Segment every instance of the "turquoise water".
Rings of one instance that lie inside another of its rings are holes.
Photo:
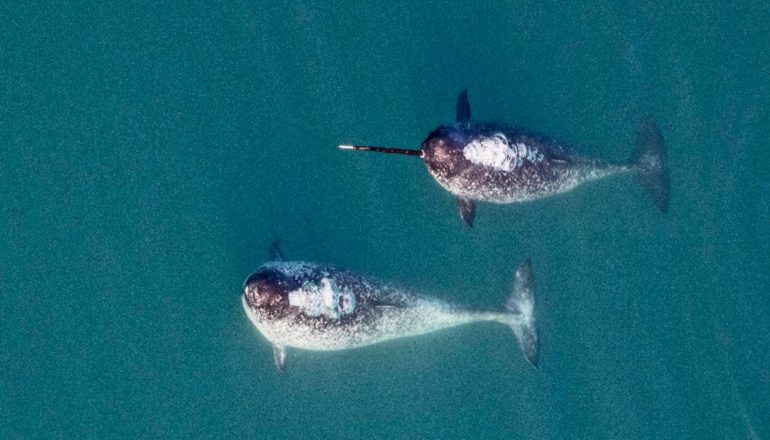
[[[769,156],[770,8],[762,4],[735,6],[596,3],[586,6],[505,3],[339,2],[219,2],[67,4],[7,3],[0,7],[0,266],[0,437],[5,438],[245,438],[770,438],[770,237]],[[289,258],[328,262],[456,302],[480,306],[500,305],[508,295],[517,261],[531,256],[536,276],[541,349],[539,370],[525,363],[508,328],[481,324],[341,353],[289,352],[287,374],[275,374],[270,347],[248,322],[239,300],[242,280],[264,261],[268,243],[280,236]],[[337,144],[353,142],[415,148],[433,127],[454,118],[455,96],[467,86],[475,118],[520,124],[566,141],[582,153],[617,161],[629,156],[638,120],[655,116],[667,141],[673,189],[669,213],[659,214],[632,177],[625,176],[590,184],[566,195],[524,205],[479,205],[475,229],[464,228],[452,197],[437,186],[418,159],[338,151]]]

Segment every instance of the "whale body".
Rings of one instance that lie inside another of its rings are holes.
[[[395,339],[416,336],[452,327],[483,321],[499,323],[510,327],[517,338],[524,356],[533,366],[537,366],[539,347],[534,312],[534,293],[531,264],[527,261],[521,263],[516,272],[513,292],[505,306],[485,310],[466,307],[408,291],[330,265],[295,261],[271,261],[264,264],[245,280],[242,301],[245,312],[256,328],[273,346],[275,365],[280,371],[284,370],[287,348],[321,351],[343,350],[357,348]]]
[[[568,192],[584,183],[623,173],[634,173],[660,211],[667,212],[669,195],[669,174],[666,162],[666,150],[662,135],[654,121],[646,120],[639,127],[636,146],[629,160],[623,163],[613,163],[576,154],[566,144],[519,127],[503,124],[472,121],[467,91],[463,91],[457,99],[456,123],[441,125],[432,131],[417,150],[345,145],[339,147],[345,149],[414,155],[422,158],[430,174],[446,190],[456,196],[461,216],[467,225],[473,226],[476,210],[475,201],[481,201],[499,204],[526,202]]]

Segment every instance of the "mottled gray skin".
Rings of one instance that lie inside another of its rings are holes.
[[[305,262],[268,262],[246,280],[244,288],[244,300],[257,327],[274,344],[313,350],[338,350],[359,347],[390,339],[424,333],[448,326],[479,320],[499,319],[510,322],[509,313],[489,311],[476,311],[407,292],[348,271],[339,270],[331,266]],[[306,282],[320,283],[323,278],[331,280],[341,289],[350,289],[356,296],[356,307],[354,313],[334,319],[326,316],[308,316],[295,306],[290,305],[288,294],[300,288]]]
[[[442,187],[460,198],[497,203],[508,203],[528,201],[566,192],[587,181],[598,179],[621,172],[634,171],[631,165],[613,164],[572,154],[566,147],[554,140],[516,128],[500,124],[463,121],[453,124],[443,125],[434,130],[421,145],[424,160],[429,171]],[[526,152],[520,156],[520,163],[513,170],[502,170],[476,163],[464,157],[464,150],[470,143],[502,134],[509,144],[525,147]]]
[[[351,145],[340,145],[341,149],[417,156],[423,159],[430,173],[443,188],[456,196],[461,217],[468,226],[473,226],[476,212],[475,201],[485,201],[499,204],[530,201],[570,191],[583,183],[621,173],[633,173],[653,202],[663,212],[668,211],[670,180],[666,157],[666,147],[663,137],[654,120],[646,119],[640,124],[635,148],[628,163],[614,164],[573,154],[559,142],[519,128],[495,123],[472,122],[467,90],[463,90],[457,98],[456,123],[439,126],[423,142],[419,150]]]
[[[534,301],[531,288],[531,270],[527,261],[517,272],[519,289],[514,288],[514,293],[506,306],[493,310],[477,310],[451,304],[432,298],[411,293],[332,266],[305,262],[292,262],[275,261],[266,263],[244,282],[243,306],[252,323],[273,344],[277,367],[282,370],[286,347],[320,351],[341,350],[365,346],[393,339],[419,335],[446,328],[479,321],[495,321],[511,327],[519,340],[526,357],[534,366],[537,362],[537,338],[533,316]],[[307,283],[319,284],[332,281],[337,288],[354,293],[356,305],[353,312],[336,317],[322,315],[310,316],[290,300],[292,291],[295,295]]]

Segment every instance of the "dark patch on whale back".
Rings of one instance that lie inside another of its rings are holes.
[[[428,168],[433,172],[446,178],[450,178],[462,172],[470,163],[463,155],[463,149],[470,140],[463,129],[458,126],[452,125],[443,125],[438,127],[432,132],[428,136],[423,142],[421,146],[424,155],[423,158]]]
[[[355,293],[357,305],[355,313],[352,315],[343,316],[342,319],[349,319],[361,314],[370,312],[374,308],[382,306],[401,307],[405,306],[403,300],[397,295],[393,293],[392,289],[364,276],[343,270],[331,272],[328,277],[332,278],[339,288],[344,289],[348,289]]]
[[[289,308],[288,293],[299,288],[301,285],[295,280],[276,269],[271,267],[262,267],[248,277],[244,284],[244,295],[249,306],[256,310],[262,310],[274,313],[280,313],[282,309]]]

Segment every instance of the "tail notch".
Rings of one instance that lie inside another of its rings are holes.
[[[519,264],[516,272],[513,291],[505,305],[505,309],[512,314],[512,319],[509,324],[517,339],[521,350],[526,359],[533,367],[537,368],[539,357],[539,340],[535,317],[535,310],[534,281],[531,260],[527,259]]]
[[[670,187],[670,177],[667,162],[666,146],[662,135],[657,125],[653,119],[647,118],[640,124],[637,134],[636,146],[632,154],[630,162],[635,169],[637,178],[656,206],[664,213],[668,211]]]

